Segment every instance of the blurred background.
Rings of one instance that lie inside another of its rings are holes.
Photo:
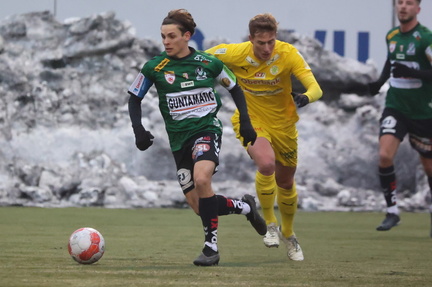
[[[175,167],[161,116],[158,109],[158,95],[153,87],[142,103],[143,112],[142,123],[155,135],[155,143],[148,151],[142,152],[136,149],[127,107],[128,95],[126,91],[145,62],[163,50],[160,37],[160,24],[170,9],[185,8],[191,12],[198,26],[192,45],[202,49],[222,42],[231,43],[246,40],[249,19],[260,13],[271,12],[280,23],[278,38],[294,45],[302,54],[311,67],[324,93],[322,99],[299,110],[299,163],[296,179],[301,209],[309,210],[384,210],[385,204],[377,177],[378,125],[388,85],[384,85],[378,95],[368,98],[367,84],[377,79],[386,57],[385,34],[398,22],[393,15],[393,0],[348,1],[344,0],[284,0],[268,1],[244,0],[208,2],[195,0],[181,1],[149,1],[127,0],[117,1],[15,0],[2,2],[0,13],[0,205],[143,207],[185,206],[184,197],[178,185]],[[235,137],[229,120],[235,107],[227,92],[220,88],[223,104],[218,116],[225,126],[219,171],[214,177],[214,188],[217,193],[235,197],[254,192],[255,167]],[[425,210],[430,191],[417,155],[405,139],[396,159],[400,205],[405,210]],[[423,1],[420,23],[432,28],[431,1]],[[294,83],[294,92],[303,89]]]
[[[394,0],[355,0],[351,1],[341,0],[275,0],[271,1],[249,0],[221,0],[213,2],[194,0],[181,1],[175,0],[156,1],[140,0],[76,0],[72,1],[66,0],[11,0],[3,1],[0,11],[0,20],[12,14],[20,14],[29,12],[49,10],[61,22],[68,18],[79,17],[87,17],[93,14],[109,11],[114,11],[118,19],[130,21],[135,28],[138,37],[160,40],[159,30],[161,21],[170,9],[185,8],[191,12],[204,38],[212,39],[217,37],[221,37],[229,42],[240,42],[247,34],[247,25],[250,18],[259,13],[269,12],[273,14],[279,22],[282,29],[293,30],[301,34],[320,39],[326,49],[335,51],[340,55],[363,61],[368,58],[374,61],[380,70],[385,60],[386,52],[384,37],[387,31],[397,23],[393,11]],[[428,27],[432,27],[432,16],[427,14],[432,10],[432,1],[422,1],[422,10],[419,16],[420,22]]]

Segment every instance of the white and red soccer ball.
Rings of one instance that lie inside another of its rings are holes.
[[[78,229],[72,233],[69,239],[68,248],[69,253],[73,259],[77,262],[81,264],[91,264],[96,262],[103,256],[105,249],[105,242],[103,237],[101,233],[95,229],[88,227]]]

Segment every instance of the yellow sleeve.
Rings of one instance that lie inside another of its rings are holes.
[[[305,95],[308,96],[310,102],[312,102],[316,101],[321,98],[323,93],[320,87],[313,74],[311,74],[299,79],[302,84],[306,89]]]
[[[226,54],[226,49],[227,51],[226,44],[219,44],[219,45],[212,47],[206,50],[205,52],[213,55],[220,59],[223,58]]]
[[[204,51],[207,53],[212,54],[214,55],[215,49],[216,51],[218,46],[215,46],[210,48]]]

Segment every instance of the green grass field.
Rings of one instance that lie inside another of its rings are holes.
[[[200,252],[204,238],[199,217],[189,209],[129,209],[65,208],[57,209],[39,208],[1,207],[0,215],[0,286],[209,286],[432,286],[432,240],[429,236],[430,218],[429,213],[403,213],[401,225],[388,232],[376,232],[375,227],[384,218],[382,213],[299,212],[296,218],[296,232],[305,255],[305,262],[295,262],[288,260],[284,246],[268,249],[243,216],[235,215],[221,217],[219,228],[219,246],[222,257],[218,267],[196,267],[191,262]],[[106,252],[100,261],[92,265],[81,265],[72,260],[67,251],[67,242],[70,235],[75,229],[86,226],[94,227],[103,234],[106,244]]]

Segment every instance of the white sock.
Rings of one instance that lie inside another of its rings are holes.
[[[241,214],[245,215],[250,213],[251,212],[251,208],[248,203],[243,202],[243,207],[241,213]]]
[[[400,214],[398,213],[400,213],[397,205],[393,205],[395,206],[388,207],[387,210],[388,213],[392,213],[398,215]]]

